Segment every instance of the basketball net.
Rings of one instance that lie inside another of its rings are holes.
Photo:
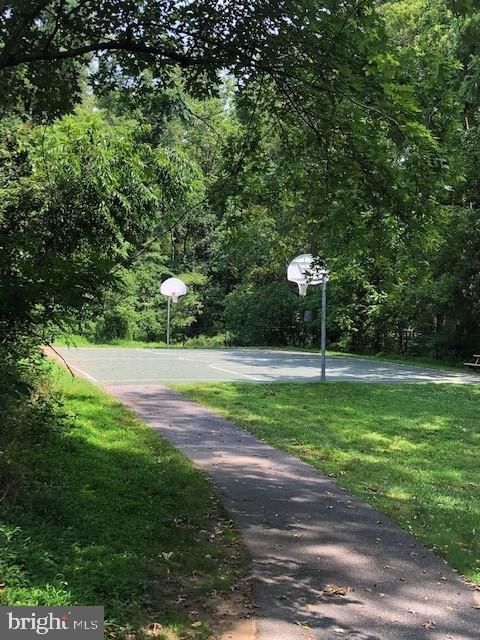
[[[308,282],[298,282],[299,295],[302,297],[305,297],[307,293],[308,286]]]
[[[171,299],[172,299],[172,303],[177,303],[178,301],[178,293],[174,292],[173,291],[170,295]]]

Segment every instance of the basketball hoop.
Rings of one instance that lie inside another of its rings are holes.
[[[299,295],[302,297],[305,297],[307,293],[308,285],[309,283],[305,281],[301,282],[297,282],[298,287],[299,291]]]
[[[322,285],[322,301],[321,324],[321,382],[326,381],[326,357],[325,353],[326,345],[326,289],[329,275],[327,269],[323,266],[318,258],[314,258],[311,254],[301,254],[291,261],[287,270],[287,279],[297,284],[300,296],[305,297],[308,289],[308,285]]]
[[[160,290],[162,294],[166,296],[174,302],[177,302],[179,297],[185,295],[187,292],[187,288],[184,282],[177,278],[169,278],[162,283]]]
[[[160,290],[162,294],[166,296],[168,301],[167,306],[167,349],[170,345],[170,311],[171,303],[177,303],[179,296],[184,296],[187,292],[187,288],[184,282],[177,278],[169,278],[161,284]]]
[[[300,287],[301,284],[314,285],[321,284],[325,279],[328,280],[328,271],[323,267],[318,265],[318,258],[314,258],[311,254],[301,254],[294,259],[289,265],[287,271],[287,280],[298,283],[300,295],[305,295]]]

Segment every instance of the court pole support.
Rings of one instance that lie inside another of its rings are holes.
[[[327,278],[325,274],[322,279],[322,299],[321,322],[321,381],[325,383],[326,377],[326,312],[327,298],[326,294]]]
[[[167,348],[171,347],[170,346],[170,318],[171,302],[171,298],[172,297],[168,296],[167,311]]]

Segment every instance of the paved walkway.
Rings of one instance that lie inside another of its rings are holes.
[[[333,640],[339,638],[362,640],[475,640],[480,639],[480,594],[469,587],[442,561],[374,509],[364,504],[308,465],[263,443],[243,430],[161,385],[116,385],[104,386],[210,475],[241,530],[253,559],[254,599],[257,605],[257,640]]]

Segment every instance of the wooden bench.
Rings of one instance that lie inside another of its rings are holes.
[[[473,356],[474,362],[466,363],[464,363],[464,365],[473,369],[480,367],[480,354],[474,354]]]

